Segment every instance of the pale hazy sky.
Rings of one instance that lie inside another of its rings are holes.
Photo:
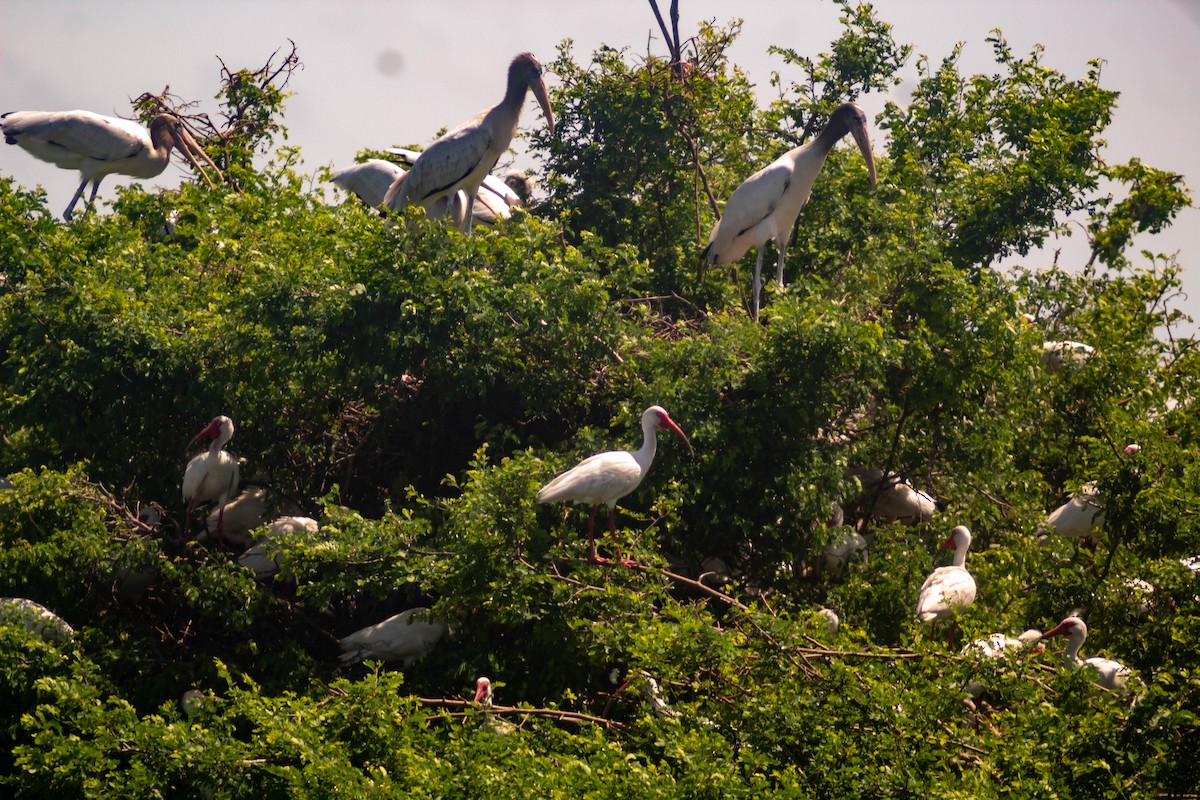
[[[215,117],[220,57],[232,68],[261,66],[272,52],[295,40],[304,69],[294,75],[286,117],[291,144],[301,148],[307,169],[350,164],[357,149],[428,142],[439,128],[457,124],[502,97],[507,63],[517,52],[530,51],[548,63],[562,39],[573,39],[576,61],[586,61],[598,44],[664,54],[656,23],[646,0],[606,0],[602,3],[565,0],[349,0],[322,3],[275,0],[172,2],[151,0],[0,0],[0,111],[84,109],[129,117],[131,98],[169,86],[174,94],[199,101]],[[880,0],[874,4],[880,18],[893,24],[895,37],[936,63],[958,42],[965,43],[961,71],[996,73],[986,37],[998,27],[1019,55],[1042,43],[1044,64],[1077,79],[1093,58],[1103,59],[1102,86],[1121,92],[1105,158],[1114,163],[1137,156],[1149,165],[1182,173],[1192,188],[1200,175],[1200,155],[1195,144],[1200,126],[1200,0],[1007,0],[998,3],[951,0]],[[819,0],[681,0],[681,34],[686,38],[699,20],[744,19],[743,31],[730,54],[767,99],[770,74],[784,67],[766,48],[775,44],[813,55],[826,49],[839,32],[837,5]],[[1200,208],[1185,209],[1169,232],[1138,244],[1158,252],[1177,253],[1185,268],[1188,313],[1200,319]],[[38,161],[16,147],[0,148],[0,171],[28,186],[45,186],[50,208],[59,215],[78,185],[77,175]],[[1079,235],[1047,249],[1063,248],[1060,264],[1071,267],[1086,261],[1086,244]],[[113,198],[112,187],[130,179],[110,175],[101,186],[100,200]],[[151,185],[173,185],[184,172],[174,165]],[[542,123],[535,102],[527,101],[523,125]],[[884,96],[862,101],[870,117],[883,108]],[[1049,263],[1050,255],[1034,254],[1018,261],[1033,266]],[[884,131],[873,130],[878,153]],[[904,103],[904,86],[891,99]]]

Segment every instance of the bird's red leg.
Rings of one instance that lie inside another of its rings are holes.
[[[608,564],[609,560],[598,555],[594,539],[594,529],[597,510],[597,506],[593,505],[589,514],[588,533],[588,558],[592,563],[601,564]]]
[[[639,563],[631,559],[624,558],[617,543],[615,525],[615,505],[610,507],[609,516],[610,537],[611,539],[615,557],[623,566],[631,568],[641,566]]]

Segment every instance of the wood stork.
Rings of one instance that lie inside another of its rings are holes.
[[[473,200],[472,209],[473,219],[493,226],[497,220],[510,218],[512,208],[525,205],[529,194],[522,194],[519,186],[523,185],[531,192],[532,181],[523,174],[510,171],[503,180],[490,174],[485,175]],[[461,227],[465,218],[467,194],[463,189],[454,195],[452,204],[447,206],[445,199],[426,207],[427,214],[434,219],[449,216],[457,227]],[[385,151],[401,158],[410,168],[421,155],[421,151],[406,148],[392,147]],[[514,174],[522,176],[525,184],[510,179]],[[404,174],[402,169],[392,182]]]
[[[590,506],[588,526],[588,558],[593,563],[604,564],[610,561],[598,555],[594,539],[595,518],[598,505],[606,505],[609,510],[609,530],[615,541],[615,510],[617,501],[637,488],[648,471],[656,453],[658,428],[664,428],[680,436],[691,447],[685,434],[662,407],[653,404],[645,410],[640,418],[644,441],[637,451],[610,451],[592,455],[543,486],[535,496],[538,504],[562,500]],[[634,566],[636,562],[620,559],[625,566]]]
[[[393,183],[386,196],[385,205],[397,211],[415,203],[426,207],[442,198],[451,197],[462,188],[470,198],[475,197],[483,180],[509,146],[515,133],[527,91],[531,89],[542,109],[551,133],[554,129],[553,116],[540,64],[532,54],[522,53],[515,57],[509,66],[506,93],[501,103],[480,112],[474,117],[442,136],[421,153],[404,180]],[[472,207],[468,206],[465,218],[459,228],[465,231],[470,231],[473,215]]]
[[[728,199],[721,217],[713,228],[701,257],[711,264],[726,265],[738,260],[753,246],[758,251],[754,274],[752,317],[757,320],[759,316],[763,251],[767,241],[775,241],[778,251],[776,276],[778,287],[783,288],[783,269],[787,240],[830,151],[848,133],[852,134],[867,164],[871,188],[876,185],[876,172],[867,129],[866,115],[856,104],[846,103],[837,108],[816,138],[786,153],[745,180]]]
[[[915,613],[921,622],[929,622],[948,617],[953,618],[954,614],[972,603],[976,596],[976,582],[965,567],[965,561],[972,537],[967,527],[960,525],[954,528],[938,549],[954,549],[954,557],[951,565],[937,568],[928,576],[921,588]]]
[[[1081,660],[1078,654],[1087,636],[1088,631],[1086,623],[1080,617],[1072,615],[1062,620],[1057,626],[1045,632],[1043,638],[1065,635],[1068,639],[1064,654],[1064,660],[1070,667],[1087,667],[1094,671],[1093,680],[1105,688],[1122,693],[1126,688],[1128,679],[1131,673],[1129,668],[1117,661],[1100,657],[1093,657]]]
[[[20,624],[28,631],[50,642],[64,644],[73,638],[75,631],[69,624],[44,606],[32,600],[21,598],[5,597],[0,599],[0,624]]]
[[[182,495],[187,504],[184,533],[190,530],[191,516],[196,506],[212,502],[217,506],[217,534],[219,539],[223,533],[223,507],[237,489],[240,479],[240,470],[237,460],[223,449],[234,434],[234,424],[228,416],[221,415],[213,418],[209,424],[192,439],[189,445],[201,439],[212,440],[208,451],[194,457],[187,465],[183,481]]]
[[[430,652],[449,630],[447,624],[430,616],[432,611],[428,608],[417,607],[400,613],[350,634],[339,641],[342,652],[339,659],[346,664],[371,659],[387,662],[401,662],[404,667],[408,667]]]
[[[64,213],[68,221],[88,182],[93,183],[88,205],[93,203],[101,181],[107,175],[115,173],[146,179],[155,177],[163,172],[169,162],[172,149],[178,149],[212,187],[212,182],[196,158],[204,159],[220,177],[219,170],[177,117],[165,113],[152,120],[149,131],[136,122],[80,110],[64,112],[16,111],[0,115],[0,125],[7,143],[18,145],[35,157],[65,169],[79,169],[82,179],[78,189]]]

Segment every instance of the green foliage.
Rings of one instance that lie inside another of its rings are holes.
[[[0,594],[40,601],[77,629],[73,638],[51,642],[6,616],[0,636],[0,782],[11,797],[763,797],[1149,797],[1192,792],[1199,705],[1200,576],[1179,562],[1200,553],[1199,358],[1177,304],[1182,264],[1131,249],[1133,237],[1161,232],[1190,201],[1181,177],[1140,163],[1105,165],[1098,148],[1116,104],[1095,63],[1076,81],[993,38],[995,75],[960,75],[956,50],[923,70],[909,106],[886,109],[875,142],[881,185],[866,193],[862,165],[840,149],[831,154],[788,248],[789,289],[770,289],[760,325],[747,318],[743,282],[731,273],[699,274],[694,254],[727,195],[752,171],[811,134],[836,104],[891,84],[911,52],[869,6],[841,3],[845,30],[825,55],[773,50],[801,74],[763,111],[726,51],[740,26],[701,26],[683,64],[603,48],[581,67],[565,43],[553,65],[558,135],[532,134],[550,196],[542,207],[466,236],[417,214],[386,222],[353,201],[335,207],[298,171],[299,150],[277,147],[292,55],[259,71],[223,69],[220,95],[230,133],[218,159],[230,183],[161,193],[125,188],[110,212],[57,223],[39,194],[0,180],[0,476]],[[182,529],[180,485],[189,438],[217,413],[233,417],[243,477],[266,490],[270,515],[301,512],[320,519],[320,532],[252,533],[281,569],[261,581],[236,562],[241,548]],[[996,660],[956,647],[913,617],[916,596],[951,525],[969,525],[978,599],[955,620],[958,642],[1052,625],[1077,610],[1092,626],[1083,654],[1116,657],[1133,670],[1128,694],[1109,692],[1060,662],[1061,642]],[[538,487],[591,452],[637,446],[639,416],[650,403],[663,404],[691,439],[662,438],[652,470],[596,535],[602,551],[619,548],[642,566],[611,569],[584,560],[588,509],[534,503]],[[450,632],[413,665],[341,664],[337,638],[415,606],[429,606]],[[888,469],[941,501],[932,521],[909,525],[868,519],[855,467]],[[996,272],[991,263],[1044,242],[1067,211],[1087,215],[1091,263]],[[1043,529],[1048,511],[1093,480],[1106,511],[1092,550]],[[832,500],[872,542],[838,581],[820,573]],[[1043,341],[1086,341],[1091,357],[1055,366],[1042,358]],[[495,707],[467,701],[477,675],[494,678]],[[814,612],[824,605],[841,615],[837,634]],[[145,114],[184,105],[146,97]],[[158,524],[137,519],[151,505],[164,511]]]

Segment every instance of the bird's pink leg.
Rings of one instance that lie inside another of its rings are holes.
[[[589,514],[588,529],[588,558],[592,563],[601,564],[608,564],[609,560],[598,555],[594,539],[594,529],[597,510],[597,506],[593,505]]]
[[[631,568],[641,566],[639,563],[631,559],[624,558],[616,542],[615,517],[615,505],[610,507],[609,518],[610,537],[612,541],[615,557],[623,566]]]

